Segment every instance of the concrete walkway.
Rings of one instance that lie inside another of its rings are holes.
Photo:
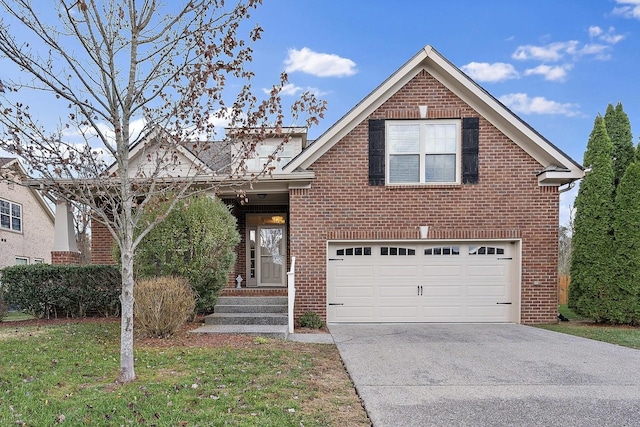
[[[336,324],[329,327],[347,369],[375,427],[433,426],[640,426],[640,351],[516,324]]]

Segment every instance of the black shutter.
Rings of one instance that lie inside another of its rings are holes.
[[[478,184],[479,176],[479,118],[462,118],[462,180],[463,184]]]
[[[369,122],[369,185],[374,186],[381,186],[385,185],[385,119],[371,119]]]

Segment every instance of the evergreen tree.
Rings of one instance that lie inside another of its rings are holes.
[[[610,302],[609,321],[615,323],[636,324],[640,323],[640,187],[640,162],[636,161],[629,165],[619,184],[616,194],[614,220],[614,232],[616,252],[615,260],[616,270],[614,293]]]
[[[613,146],[607,132],[604,118],[598,114],[595,120],[584,157],[583,165],[589,170],[582,181],[575,202],[576,213],[574,223],[572,258],[570,270],[572,281],[569,291],[569,307],[579,314],[600,321],[606,320],[606,302],[609,295],[609,289],[613,276],[613,237],[611,232],[613,187],[613,165],[612,158]]]
[[[634,159],[635,154],[629,118],[624,111],[621,103],[619,102],[614,109],[612,104],[608,105],[605,116],[605,123],[607,132],[613,145],[613,160],[614,182],[614,193],[627,168]]]

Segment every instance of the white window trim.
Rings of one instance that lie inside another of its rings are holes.
[[[22,233],[24,228],[24,212],[23,205],[19,203],[15,203],[9,200],[4,199],[0,199],[0,203],[1,202],[9,203],[9,228],[5,228],[0,225],[0,230],[10,231],[16,233]],[[20,218],[19,216],[20,224],[20,229],[18,230],[13,229],[13,218],[18,218],[13,215],[13,206],[20,206]]]
[[[447,185],[457,185],[461,184],[462,168],[461,150],[462,142],[462,127],[461,120],[457,119],[430,119],[428,120],[387,120],[385,123],[385,141],[389,140],[388,130],[390,125],[420,125],[420,161],[419,165],[420,177],[420,182],[390,182],[390,151],[388,147],[388,141],[385,145],[386,147],[385,154],[385,183],[389,186],[405,186],[409,185],[422,186]],[[426,135],[424,129],[426,124],[454,124],[456,128],[455,174],[455,181],[433,181],[427,182],[425,176],[425,168],[424,164],[427,153],[425,145]]]

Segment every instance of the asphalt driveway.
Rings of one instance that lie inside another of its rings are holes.
[[[329,328],[348,371],[375,427],[463,426],[640,426],[640,351],[520,325],[507,324],[333,324]]]

